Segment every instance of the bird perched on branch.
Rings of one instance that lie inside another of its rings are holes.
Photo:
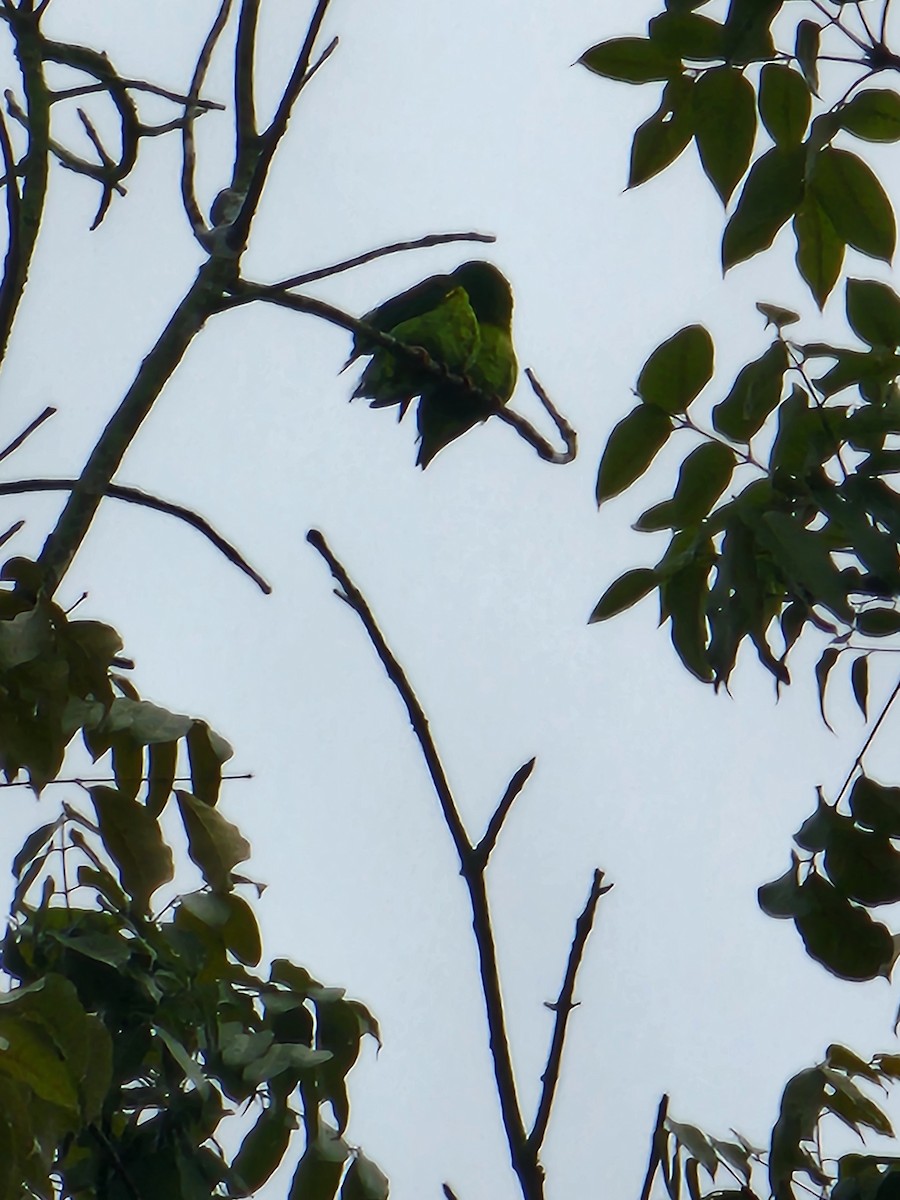
[[[497,268],[482,260],[464,263],[450,274],[432,276],[379,306],[363,318],[369,325],[422,352],[422,365],[356,334],[349,364],[362,354],[372,356],[352,396],[370,399],[371,408],[399,406],[401,419],[412,401],[419,396],[417,419],[420,443],[417,464],[425,468],[442,448],[510,400],[518,372],[511,332],[513,300],[509,283]]]

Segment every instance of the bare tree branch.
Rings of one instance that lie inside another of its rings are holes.
[[[533,757],[519,768],[511,779],[501,800],[488,823],[485,833],[481,840],[474,848],[474,853],[478,856],[484,870],[493,850],[504,822],[512,806],[531,774],[537,759]]]
[[[30,422],[28,426],[9,443],[4,449],[0,450],[0,461],[10,456],[23,444],[28,437],[40,427],[43,423],[55,414],[57,410],[53,407],[47,406],[39,415]]]
[[[603,886],[603,871],[595,869],[589,895],[583,911],[577,919],[562,986],[557,1001],[550,1006],[555,1013],[555,1021],[546,1068],[542,1076],[542,1087],[534,1124],[528,1138],[536,1153],[540,1149],[544,1140],[558,1084],[569,1017],[575,1006],[574,995],[577,975],[588,939],[592,929],[599,897],[610,890],[612,885]]]
[[[640,1200],[650,1200],[653,1182],[657,1171],[663,1159],[666,1138],[665,1125],[669,1099],[668,1095],[663,1094],[659,1103],[656,1121],[651,1140],[651,1146],[647,1170],[640,1195]]]
[[[185,106],[185,120],[182,131],[182,159],[181,188],[182,202],[187,218],[195,237],[201,241],[206,232],[206,224],[197,202],[195,181],[196,163],[196,151],[194,137],[194,125],[200,92],[206,77],[213,52],[230,14],[232,0],[223,0],[202,48],[192,77]]]
[[[405,706],[460,861],[461,872],[469,894],[487,1020],[490,1050],[503,1123],[513,1169],[518,1177],[524,1200],[542,1200],[544,1173],[539,1160],[538,1147],[530,1143],[523,1123],[505,1018],[496,949],[485,882],[483,857],[470,842],[450,788],[431,733],[426,715],[402,667],[388,646],[366,601],[318,530],[310,530],[306,539],[325,560],[341,589],[335,593],[356,612],[391,681]]]
[[[353,257],[327,267],[308,272],[270,285],[274,290],[280,291],[303,285],[338,274],[385,256],[401,252],[457,242],[469,242],[492,243],[496,241],[496,236],[475,232],[463,232],[459,233],[434,234],[407,241],[393,243]]]
[[[25,526],[25,520],[18,520],[0,535],[0,547],[4,546],[10,540]]]
[[[537,397],[554,422],[563,439],[565,448],[562,452],[554,450],[551,444],[542,437],[527,420],[515,412],[505,407],[497,411],[494,415],[515,429],[523,439],[529,442],[541,458],[556,465],[563,465],[573,461],[577,454],[577,433],[555,406],[531,369],[527,368],[525,373]]]
[[[20,284],[20,268],[22,251],[21,232],[21,196],[16,175],[17,170],[7,123],[0,109],[0,148],[5,169],[8,235],[2,282],[0,282],[0,330],[5,330],[7,337],[19,298],[15,291]]]
[[[160,498],[136,488],[108,483],[96,497],[100,499],[105,496],[159,511],[183,521],[202,534],[231,562],[256,583],[264,594],[271,594],[272,588],[262,576],[251,567],[236,548],[228,542],[200,515],[184,506]],[[91,495],[90,491],[80,479],[27,479],[23,480],[0,482],[0,495],[8,495],[38,492],[61,491]]]

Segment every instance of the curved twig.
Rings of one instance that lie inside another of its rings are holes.
[[[270,286],[277,290],[284,290],[303,285],[338,274],[385,256],[401,252],[457,242],[469,242],[492,243],[496,241],[495,235],[472,232],[434,234],[407,241],[392,243],[342,261],[336,264],[309,272],[276,283]]]
[[[252,579],[264,594],[271,594],[272,589],[265,579],[250,566],[237,549],[223,538],[203,517],[187,507],[165,500],[136,488],[110,483],[102,490],[101,495],[146,507],[177,518],[194,528],[210,541],[226,558]],[[70,479],[37,479],[0,482],[0,495],[7,495],[53,491],[84,492],[89,491],[80,480]]]
[[[564,451],[558,451],[521,415],[505,407],[499,409],[493,414],[516,430],[522,438],[531,445],[542,459],[556,465],[564,465],[574,460],[577,454],[577,433],[557,409],[540,383],[531,368],[526,368],[525,373],[537,397],[553,421],[561,435],[565,447]]]
[[[0,329],[6,329],[10,325],[18,300],[15,290],[19,282],[21,257],[21,200],[16,165],[5,117],[0,109],[0,146],[5,172],[8,234],[2,281],[0,285]]]

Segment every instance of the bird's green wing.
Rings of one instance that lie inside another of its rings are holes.
[[[400,325],[438,306],[457,284],[449,274],[439,274],[428,278],[383,303],[363,316],[362,320],[382,332],[388,332]],[[360,356],[372,353],[375,348],[363,335],[355,334],[351,354],[342,370],[346,368]]]
[[[443,447],[489,416],[496,404],[504,405],[512,395],[518,375],[518,367],[511,335],[512,298],[508,283],[490,264],[472,263],[467,268],[488,267],[502,282],[498,285],[495,277],[487,279],[488,310],[497,322],[481,318],[479,324],[480,336],[478,350],[465,372],[467,380],[485,396],[491,397],[494,403],[490,404],[467,389],[447,384],[440,384],[423,395],[418,407],[417,418],[420,441],[417,464],[425,468]],[[485,277],[473,281],[471,274],[466,282],[476,315],[485,311],[485,295],[479,289]]]
[[[433,362],[441,364],[451,373],[462,374],[476,356],[480,340],[479,327],[465,290],[456,285],[441,298],[435,307],[387,329],[390,335],[410,346],[419,347]],[[415,363],[382,347],[377,346],[352,396],[369,398],[374,408],[398,404],[404,407],[414,398],[434,386],[435,378],[432,372],[417,369]]]

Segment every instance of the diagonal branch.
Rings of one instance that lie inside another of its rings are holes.
[[[501,831],[504,822],[512,806],[531,774],[537,759],[533,757],[518,769],[511,779],[501,800],[488,823],[485,834],[474,849],[482,868],[485,868]]]
[[[165,500],[139,489],[118,484],[108,483],[98,498],[105,496],[152,509],[177,518],[201,533],[231,562],[256,583],[264,594],[271,594],[272,589],[265,579],[254,570],[235,547],[228,542],[201,516],[185,506]],[[27,479],[23,480],[0,482],[0,495],[24,494],[38,492],[67,491],[73,494],[82,488],[81,481],[74,479]]]
[[[542,1086],[535,1121],[528,1140],[536,1152],[540,1150],[544,1140],[559,1080],[568,1021],[575,1004],[574,995],[577,975],[588,939],[592,929],[597,906],[601,896],[611,890],[612,885],[603,885],[603,872],[596,868],[586,904],[576,923],[563,982],[557,1001],[551,1007],[555,1013],[555,1021],[546,1068],[542,1076]]]
[[[640,1196],[640,1200],[650,1200],[653,1182],[657,1171],[663,1161],[663,1156],[666,1146],[665,1122],[667,1115],[669,1096],[663,1093],[659,1103],[656,1121],[651,1140],[651,1148],[645,1177]]]
[[[369,251],[324,268],[305,273],[270,285],[275,290],[280,291],[303,285],[338,274],[385,256],[401,252],[457,242],[469,242],[492,243],[496,241],[496,236],[475,232],[460,232],[462,233],[431,234],[417,239],[393,243]]]
[[[47,406],[39,415],[30,422],[23,431],[19,434],[4,448],[0,452],[0,461],[12,455],[26,440],[32,434],[47,420],[55,414],[57,410],[53,407]]]

